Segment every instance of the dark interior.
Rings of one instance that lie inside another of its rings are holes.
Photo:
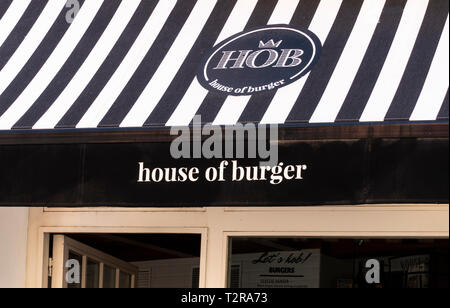
[[[106,253],[127,262],[131,262],[185,258],[200,257],[201,236],[193,234],[101,234],[69,234],[68,237]]]

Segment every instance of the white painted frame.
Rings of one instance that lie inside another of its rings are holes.
[[[109,255],[70,238],[64,235],[55,235],[53,239],[53,251],[52,266],[53,270],[52,277],[52,288],[67,288],[67,283],[64,278],[67,272],[67,268],[65,268],[65,262],[68,260],[70,251],[82,257],[81,288],[86,288],[86,283],[87,265],[88,259],[98,262],[99,266],[99,288],[103,288],[104,270],[105,265],[116,269],[115,278],[115,288],[119,288],[120,284],[120,273],[123,272],[130,275],[131,279],[130,283],[132,288],[134,288],[138,269],[136,266]]]
[[[201,234],[200,287],[223,288],[227,286],[228,256],[228,238],[238,236],[271,237],[335,237],[406,238],[449,238],[449,205],[398,205],[386,204],[379,205],[300,207],[243,207],[173,208],[167,209],[157,208],[73,208],[69,209],[37,208],[30,208],[28,236],[27,271],[26,287],[47,287],[49,233],[122,233]]]

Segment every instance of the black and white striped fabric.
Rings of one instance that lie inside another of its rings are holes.
[[[201,115],[203,122],[225,125],[247,122],[264,123],[315,123],[449,120],[449,5],[448,0],[67,0],[0,0],[0,130],[117,127],[172,126],[190,125],[195,115]],[[266,24],[288,24],[308,28],[322,40],[323,50],[320,60],[310,73],[296,82],[275,92],[239,97],[209,92],[200,85],[195,76],[204,54],[219,42],[241,31]],[[72,18],[77,5],[81,10]]]

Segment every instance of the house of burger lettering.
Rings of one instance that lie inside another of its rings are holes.
[[[214,49],[205,56],[197,76],[200,83],[207,89],[229,95],[250,95],[278,89],[294,82],[308,73],[319,59],[321,51],[321,42],[312,32],[285,25],[276,25],[256,29],[238,34],[217,45]]]

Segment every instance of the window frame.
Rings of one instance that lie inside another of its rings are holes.
[[[385,204],[379,205],[328,206],[294,207],[226,207],[190,208],[79,208],[73,209],[31,208],[28,228],[27,287],[47,287],[49,234],[56,233],[97,233],[160,234],[201,234],[200,273],[200,288],[226,288],[227,282],[230,237],[332,237],[341,238],[356,237],[379,238],[436,238],[449,239],[449,204]]]
[[[52,266],[53,270],[52,277],[52,288],[67,288],[67,283],[64,278],[67,272],[64,262],[68,260],[70,252],[75,254],[81,256],[82,260],[81,283],[81,288],[86,288],[87,264],[89,259],[99,264],[99,283],[98,288],[104,288],[104,267],[107,266],[115,270],[115,288],[119,288],[120,280],[120,273],[124,273],[130,275],[131,279],[130,284],[132,289],[134,288],[138,269],[134,266],[126,262],[102,252],[102,251],[96,249],[83,244],[64,235],[54,235],[53,244],[54,242],[53,249],[54,257],[52,258],[53,262]]]

